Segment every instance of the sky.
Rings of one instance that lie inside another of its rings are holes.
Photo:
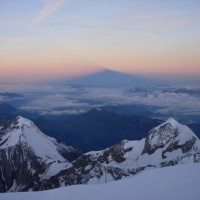
[[[12,81],[49,80],[80,75],[89,73],[104,69],[108,69],[136,74],[169,74],[200,75],[200,0],[142,0],[138,1],[134,0],[103,0],[99,1],[95,0],[36,0],[32,1],[22,0],[0,0],[0,81]]]

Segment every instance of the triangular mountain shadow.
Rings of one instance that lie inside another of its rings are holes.
[[[156,84],[156,81],[145,76],[140,75],[136,75],[119,72],[110,70],[102,70],[102,71],[95,73],[74,78],[70,79],[62,80],[57,82],[57,83],[68,84],[83,86],[89,86],[106,87],[110,87],[129,86],[140,86],[152,84]]]

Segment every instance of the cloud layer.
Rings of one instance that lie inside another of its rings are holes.
[[[98,106],[117,105],[135,105],[156,106],[157,108],[154,114],[167,115],[195,115],[200,116],[200,96],[198,95],[187,93],[176,93],[174,88],[170,90],[172,91],[168,91],[164,88],[160,89],[160,88],[143,89],[143,88],[138,89],[130,88],[106,88],[84,87],[63,86],[41,85],[0,85],[0,90],[4,92],[17,92],[23,94],[23,98],[18,99],[18,105],[19,103],[22,110],[27,110],[33,112],[37,112],[41,114],[53,114],[57,115],[62,114],[76,114],[88,111],[90,109]],[[4,97],[0,95],[0,102],[10,101],[9,99]]]

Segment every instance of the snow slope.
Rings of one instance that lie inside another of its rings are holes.
[[[42,192],[34,192],[12,193],[6,193],[0,194],[0,200],[19,200],[23,199],[30,200],[41,200],[45,199],[52,200],[64,200],[68,199],[73,200],[200,200],[200,191],[199,187],[200,183],[200,163],[195,164],[187,164],[179,165],[172,167],[168,167],[156,169],[149,170],[136,176],[132,177],[122,180],[99,185],[81,185],[65,187],[58,189],[50,190]]]

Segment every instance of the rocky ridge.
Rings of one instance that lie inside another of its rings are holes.
[[[171,118],[165,122],[149,131],[148,135],[143,139],[139,141],[132,141],[124,140],[120,143],[101,151],[89,152],[81,156],[76,161],[72,162],[70,167],[60,172],[55,176],[48,180],[42,181],[39,186],[34,189],[38,190],[42,190],[77,184],[92,184],[105,183],[111,181],[122,179],[129,176],[134,175],[145,170],[153,168],[172,166],[174,165],[200,162],[200,141],[192,131],[186,126],[179,123]]]

